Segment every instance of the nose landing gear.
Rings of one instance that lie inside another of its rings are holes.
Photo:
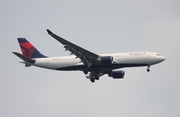
[[[147,71],[148,72],[150,72],[150,66],[148,66]]]

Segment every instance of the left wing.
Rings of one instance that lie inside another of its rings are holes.
[[[100,57],[98,55],[87,50],[79,46],[77,46],[77,45],[70,42],[66,40],[61,37],[60,37],[52,32],[48,29],[47,30],[48,34],[64,45],[64,48],[69,51],[72,52],[70,53],[76,55],[77,58],[80,58],[83,63],[89,67],[93,64],[97,64],[100,62],[96,60]]]

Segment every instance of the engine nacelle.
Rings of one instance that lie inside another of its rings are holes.
[[[102,63],[100,64],[112,64],[113,62],[113,57],[111,56],[104,56],[102,58],[101,56],[98,60]]]
[[[109,77],[113,77],[115,79],[124,78],[125,72],[121,70],[117,71],[112,71],[109,73]]]

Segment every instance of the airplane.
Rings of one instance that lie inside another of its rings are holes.
[[[49,69],[55,70],[68,71],[82,71],[87,75],[86,78],[91,80],[90,81],[93,83],[97,80],[102,76],[106,74],[114,79],[119,79],[124,78],[125,72],[126,71],[120,70],[121,68],[130,67],[141,67],[146,66],[149,73],[150,69],[150,66],[153,65],[157,64],[165,60],[165,57],[155,52],[149,52],[145,51],[139,52],[115,53],[107,54],[97,54],[83,48],[59,36],[55,34],[47,28],[47,33],[62,44],[64,45],[65,51],[69,51],[71,52],[71,56],[51,57],[46,56],[41,53],[29,42],[24,38],[17,38],[22,52],[22,54],[21,54],[17,52],[11,52],[20,58],[22,59],[19,63],[24,63],[26,67],[33,66]]]

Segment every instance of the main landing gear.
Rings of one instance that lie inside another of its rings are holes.
[[[89,80],[93,83],[96,81],[94,80],[96,79],[92,78]]]
[[[83,74],[88,74],[88,71],[86,70],[82,71],[85,73]]]
[[[148,66],[147,71],[148,72],[150,72],[150,66]]]
[[[95,81],[95,80],[99,80],[99,77],[97,75],[95,78],[91,78],[90,80],[93,84]]]

